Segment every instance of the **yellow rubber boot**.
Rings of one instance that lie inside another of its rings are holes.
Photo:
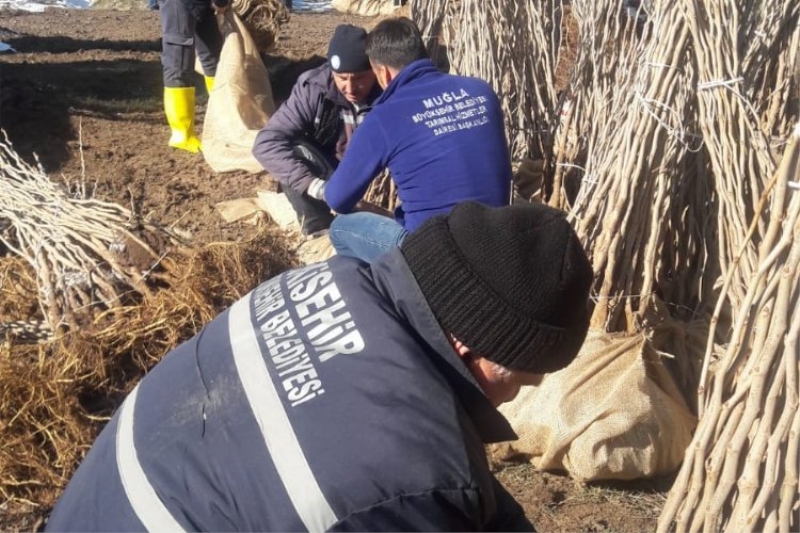
[[[213,77],[206,76],[204,77],[205,81],[205,85],[208,93],[209,93],[209,95],[213,88],[215,78]]]
[[[164,105],[166,117],[172,131],[169,146],[195,153],[201,151],[201,141],[194,135],[195,103],[195,87],[164,87]]]

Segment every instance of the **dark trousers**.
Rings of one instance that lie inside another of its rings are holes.
[[[281,190],[285,193],[296,214],[301,227],[301,231],[305,236],[329,228],[334,217],[329,207],[325,202],[308,196],[305,192],[301,193],[286,186],[281,186]],[[297,142],[293,149],[294,154],[305,162],[315,176],[327,180],[333,172],[334,168],[314,144],[304,139]]]
[[[329,228],[333,220],[333,216],[329,207],[324,201],[318,200],[288,187],[281,187],[296,214],[301,227],[301,231],[303,235],[309,235]]]
[[[181,0],[159,0],[159,7],[162,30],[162,55],[163,81],[165,87],[195,87],[194,69],[195,53],[199,59],[205,75],[211,77],[215,76],[223,42],[223,38],[218,26],[214,13],[210,6],[206,8],[197,17],[189,11]]]

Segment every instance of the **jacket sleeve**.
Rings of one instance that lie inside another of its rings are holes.
[[[336,170],[329,179],[324,192],[325,200],[332,209],[339,213],[349,213],[366,192],[371,182],[387,165],[386,143],[380,120],[375,111],[371,111],[364,121],[355,131],[342,160]]]
[[[321,93],[312,86],[306,86],[301,77],[295,85],[290,96],[269,119],[265,127],[257,134],[253,149],[254,158],[278,181],[284,186],[289,187],[299,192],[305,192],[312,180],[316,177],[302,159],[295,154],[293,149],[294,141],[313,131],[317,104],[322,98]]]
[[[369,507],[346,517],[335,524],[329,531],[476,531],[480,529],[480,501],[476,490],[443,490],[411,494],[404,494]]]

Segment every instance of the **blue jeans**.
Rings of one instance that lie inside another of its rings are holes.
[[[391,218],[373,213],[365,212],[337,215],[330,226],[329,237],[338,255],[354,257],[369,263],[382,254],[394,247],[399,246],[408,233],[401,225]]]

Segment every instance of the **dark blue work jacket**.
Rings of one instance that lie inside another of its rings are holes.
[[[398,248],[370,266],[342,256],[283,274],[264,283],[208,324],[200,333],[168,354],[133,390],[100,435],[59,500],[47,524],[48,531],[292,531],[531,530],[520,507],[493,477],[486,462],[484,443],[516,438],[506,420],[492,407],[450,345],[424,299]]]

